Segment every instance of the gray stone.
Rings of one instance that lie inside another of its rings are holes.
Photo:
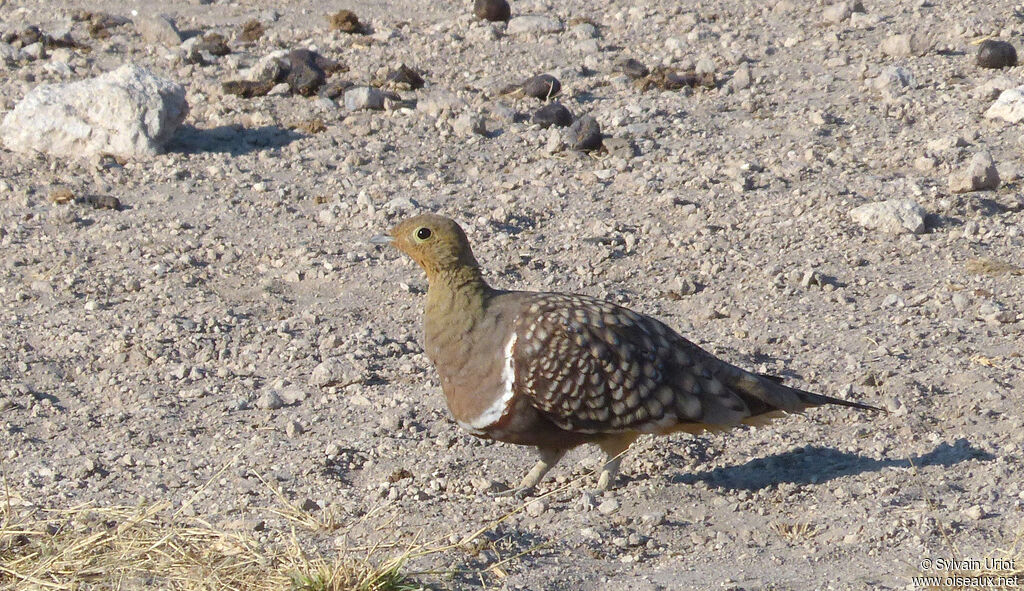
[[[593,150],[601,146],[602,142],[602,136],[599,124],[591,115],[584,115],[575,121],[566,131],[566,143],[571,149],[585,151]]]
[[[315,387],[324,387],[334,385],[349,385],[362,380],[362,371],[353,363],[345,359],[337,357],[331,357],[318,364],[310,374],[310,384]]]
[[[265,410],[276,410],[286,406],[283,400],[276,390],[272,389],[267,389],[260,395],[255,404],[257,408]]]
[[[471,113],[465,113],[452,121],[453,130],[459,135],[468,137],[474,135],[480,135],[482,136],[487,134],[485,119],[479,115]]]
[[[853,221],[867,228],[895,234],[904,233],[910,233],[919,234],[925,231],[925,218],[926,213],[922,207],[914,201],[909,199],[895,199],[862,205],[850,211],[850,215]]]
[[[570,30],[577,39],[584,40],[597,38],[599,34],[597,27],[593,24],[584,22],[576,25]]]
[[[525,34],[544,34],[559,33],[565,28],[559,19],[553,17],[541,15],[525,15],[512,18],[507,22],[506,33],[510,35]]]
[[[949,190],[954,193],[962,193],[983,190],[992,190],[998,188],[1001,182],[997,167],[991,155],[985,150],[974,155],[966,168],[949,175]]]
[[[848,2],[844,1],[825,7],[822,12],[822,17],[825,22],[837,24],[847,20],[851,16],[852,11]]]
[[[923,35],[915,33],[916,34],[900,34],[891,36],[884,40],[880,45],[880,49],[883,54],[892,57],[900,57],[923,56],[931,49],[931,42]]]
[[[385,94],[378,89],[371,87],[355,87],[345,92],[344,97],[345,108],[351,111],[366,110],[384,110]]]
[[[734,90],[740,90],[748,88],[751,83],[751,74],[749,66],[747,63],[742,63],[737,69],[731,79],[731,84]]]
[[[620,506],[618,501],[614,498],[610,498],[600,503],[597,508],[599,512],[605,515],[609,515],[617,511]]]
[[[150,71],[133,64],[126,64],[115,70],[92,79],[69,83],[38,85],[4,118],[0,133],[6,148],[19,152],[42,152],[54,155],[87,157],[107,154],[127,158],[144,158],[160,154],[189,111],[182,85],[153,75]]]
[[[904,68],[896,66],[891,66],[884,69],[874,81],[874,88],[888,92],[901,92],[906,89],[916,87],[916,80],[913,74],[908,70]]]
[[[994,119],[1001,119],[1010,123],[1017,123],[1024,120],[1024,85],[1019,87],[1006,90],[1001,93],[996,101],[988,108],[984,114],[985,118]]]
[[[169,16],[159,14],[140,16],[134,20],[134,26],[145,42],[152,44],[160,44],[169,47],[176,47],[182,43],[182,37],[174,21]]]

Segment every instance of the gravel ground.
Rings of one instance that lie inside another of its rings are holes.
[[[342,519],[344,529],[298,534],[319,548],[456,540],[485,527],[478,542],[414,560],[409,569],[444,571],[420,579],[439,588],[560,589],[910,589],[923,558],[983,558],[1023,537],[1024,209],[1020,126],[982,116],[1001,91],[1024,83],[1021,67],[984,69],[975,64],[976,41],[992,35],[1019,45],[1024,29],[1018,6],[1009,2],[865,2],[862,13],[810,2],[526,1],[512,4],[512,14],[558,18],[562,32],[523,32],[475,19],[469,2],[223,2],[109,2],[7,0],[0,5],[0,31],[69,31],[82,47],[47,50],[42,58],[3,60],[0,107],[8,111],[38,83],[86,79],[133,61],[185,86],[191,112],[166,153],[150,160],[66,159],[0,151],[0,427],[4,478],[26,505],[123,504],[169,499],[189,514],[272,542],[289,530],[270,485],[317,516]],[[618,488],[594,495],[598,450],[578,449],[557,467],[533,503],[491,498],[487,491],[518,480],[535,459],[527,449],[475,440],[450,420],[434,371],[422,351],[420,317],[426,279],[404,256],[368,241],[407,215],[429,209],[461,220],[494,286],[589,293],[659,317],[706,349],[748,368],[784,376],[803,388],[887,407],[885,416],[824,407],[756,429],[640,440],[627,455]],[[400,90],[389,111],[348,111],[344,100],[276,94],[248,99],[224,94],[222,84],[273,51],[311,48],[348,66],[328,79],[370,85],[404,62],[427,80],[422,90]],[[586,153],[563,149],[563,131],[530,123],[542,101],[505,90],[542,72],[562,82],[561,104],[600,123],[607,149]],[[109,27],[107,38],[91,38],[81,9],[132,19],[163,12],[186,36],[218,32],[232,52],[190,65],[180,49],[145,42],[131,22]],[[890,199],[912,199],[926,211],[924,232],[895,234],[861,226],[849,216],[854,207]],[[639,83],[621,71],[625,57],[673,71],[714,71],[715,87],[672,90]],[[953,194],[950,183],[979,151],[991,153],[1002,181],[997,189]],[[353,9],[369,35],[329,31],[327,14]],[[256,42],[240,41],[241,26],[256,18],[266,29]],[[94,208],[88,196],[116,197],[121,210]],[[71,203],[52,203],[57,188],[70,189]]]

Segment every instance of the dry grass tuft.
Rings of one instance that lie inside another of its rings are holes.
[[[974,274],[997,275],[1011,274],[1012,275],[1020,275],[1024,274],[1024,267],[1014,264],[989,258],[975,258],[967,261],[965,267],[968,272]]]
[[[791,543],[795,543],[805,541],[813,538],[821,532],[818,527],[811,523],[794,523],[774,522],[771,526],[774,531],[782,538]]]
[[[420,588],[404,576],[401,570],[414,548],[379,565],[366,558],[347,555],[308,558],[294,538],[277,546],[262,544],[245,534],[221,531],[198,519],[184,520],[170,511],[170,503],[133,507],[97,507],[88,505],[35,512],[41,517],[22,517],[13,509],[10,495],[0,508],[0,587],[16,590],[103,588],[154,588],[182,590],[208,590],[396,591]]]

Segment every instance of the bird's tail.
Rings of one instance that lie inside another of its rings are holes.
[[[799,412],[807,408],[831,404],[875,412],[888,413],[884,409],[863,403],[850,401],[814,393],[784,385],[781,378],[769,375],[753,374],[740,370],[731,385],[736,392],[742,396],[753,416],[780,410],[791,412]]]

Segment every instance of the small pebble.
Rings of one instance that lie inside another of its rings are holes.
[[[605,515],[609,515],[617,511],[620,507],[619,503],[616,499],[612,498],[604,501],[599,504],[597,508],[599,512]]]
[[[489,21],[508,21],[511,15],[511,9],[507,0],[476,0],[474,4],[474,13],[477,18]]]
[[[556,78],[548,74],[541,74],[530,78],[523,83],[521,87],[524,95],[539,99],[546,100],[558,94],[561,89],[561,84]]]
[[[269,389],[264,391],[256,401],[256,407],[265,410],[276,410],[282,408],[284,405],[284,401],[276,391],[271,389]]]
[[[543,499],[538,499],[529,502],[526,506],[526,510],[527,514],[533,517],[537,517],[543,514],[547,509],[547,504]]]
[[[559,102],[555,101],[543,106],[534,113],[532,117],[532,122],[538,125],[542,128],[547,128],[552,126],[559,127],[566,127],[572,124],[574,118],[572,112]]]
[[[640,79],[650,74],[649,68],[639,61],[632,58],[628,58],[619,64],[619,70],[631,78],[636,79]]]
[[[575,121],[567,130],[567,135],[566,142],[570,148],[574,150],[587,151],[594,150],[601,146],[602,142],[602,137],[600,127],[596,120],[591,115],[584,115]]]

